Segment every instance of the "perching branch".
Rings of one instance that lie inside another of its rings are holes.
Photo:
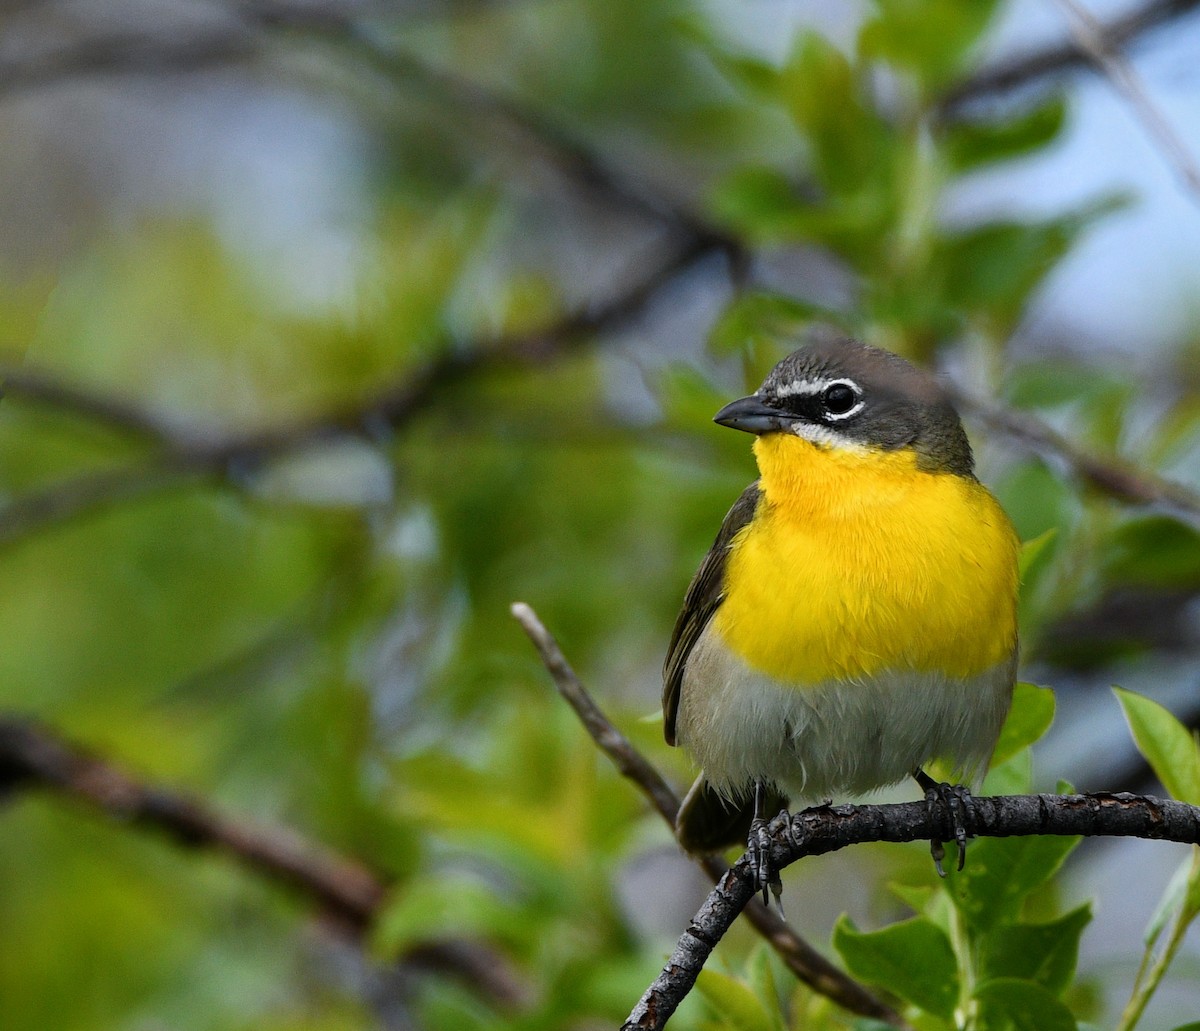
[[[733,867],[718,871],[715,888],[682,936],[667,964],[632,1012],[624,1029],[660,1029],[690,990],[709,955],[743,909],[803,981],[850,1010],[903,1026],[903,1021],[859,985],[821,959],[823,979],[818,983],[807,966],[810,947],[779,922],[788,940],[783,944],[765,929],[759,913],[774,917],[756,898],[749,860],[744,855]],[[1200,844],[1200,808],[1178,802],[1124,793],[1098,793],[1086,795],[977,797],[966,821],[967,833],[978,838],[1038,835],[1128,836]],[[954,838],[954,828],[948,811],[932,812],[925,801],[903,804],[817,807],[771,822],[771,868],[780,870],[800,859],[867,842],[900,842]],[[551,635],[528,605],[515,603],[511,611],[536,647],[558,690],[577,713],[598,745],[650,800],[673,828],[678,801],[655,769],[607,719],[583,687]],[[864,999],[887,1014],[869,1013],[859,1007]]]
[[[0,799],[30,788],[45,788],[92,808],[114,822],[157,830],[185,848],[214,850],[229,856],[245,868],[287,888],[315,904],[359,940],[379,917],[391,887],[386,877],[356,859],[340,854],[287,828],[263,826],[223,812],[199,799],[139,780],[109,762],[77,748],[52,731],[25,719],[0,716]],[[398,959],[402,965],[439,972],[463,982],[493,1003],[512,1006],[527,994],[505,960],[479,943],[449,940],[417,942]]]
[[[511,608],[512,613],[536,647],[558,691],[579,716],[588,732],[621,773],[645,794],[673,832],[680,800],[657,771],[612,724],[587,692],[553,638],[529,605],[517,602]],[[762,903],[755,898],[747,907],[745,899],[742,904],[752,925],[771,945],[800,980],[848,1010],[902,1028],[908,1027],[900,1015],[827,960]],[[695,857],[697,862],[716,883],[722,883],[729,873],[729,866],[717,856]]]
[[[1200,808],[1183,803],[1124,793],[979,797],[965,823],[969,836],[1002,837],[1035,835],[1137,837],[1194,844],[1200,843]],[[900,804],[818,807],[795,814],[789,820],[778,818],[770,824],[772,869],[782,869],[802,858],[831,852],[853,844],[951,838],[954,830],[948,811],[932,814],[925,801]],[[744,855],[718,884],[681,937],[667,963],[630,1014],[622,1031],[661,1029],[694,984],[708,956],[755,894],[750,860]]]

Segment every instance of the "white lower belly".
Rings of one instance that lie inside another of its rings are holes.
[[[772,781],[797,799],[816,800],[858,795],[899,781],[934,758],[947,759],[966,778],[988,760],[1009,707],[1016,658],[969,679],[954,679],[935,672],[889,671],[858,681],[829,681],[817,685],[789,686],[753,670],[717,640],[710,623],[691,653],[683,680],[677,726],[678,739],[702,766],[706,777],[718,790],[732,792],[758,780]]]

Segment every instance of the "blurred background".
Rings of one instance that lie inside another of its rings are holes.
[[[748,439],[710,424],[721,404],[753,388],[807,322],[827,320],[942,372],[960,394],[981,469],[1031,547],[1022,600],[1024,678],[1057,689],[1058,719],[1035,755],[1037,788],[1156,790],[1108,688],[1115,683],[1155,696],[1192,727],[1200,721],[1200,17],[1197,3],[940,0],[827,3],[788,0],[0,0],[0,745],[0,1028],[21,1029],[591,1028],[613,1026],[628,1013],[708,890],[664,825],[589,741],[508,612],[515,599],[533,604],[608,715],[680,789],[694,772],[661,738],[659,668],[684,589],[729,505],[754,474]],[[1186,847],[1088,841],[1055,887],[1063,907],[1094,897],[1072,1006],[1100,1026],[1114,1017],[1133,983],[1144,928]],[[785,876],[788,918],[824,951],[838,913],[873,927],[905,914],[886,882],[931,875],[926,847],[866,846],[791,867]],[[1146,1021],[1164,1027],[1200,1016],[1200,943],[1192,934]],[[739,926],[717,955],[734,972],[755,939]],[[676,1025],[718,1026],[694,998]]]

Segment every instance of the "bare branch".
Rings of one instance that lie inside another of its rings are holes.
[[[85,802],[117,821],[151,826],[166,833],[184,846],[214,848],[236,857],[242,863],[306,895],[355,927],[362,929],[372,921],[388,890],[382,877],[359,862],[337,854],[282,828],[264,828],[225,816],[197,800],[161,788],[146,786],[111,764],[71,746],[50,731],[26,721],[9,717],[0,720],[0,783],[7,791],[36,784],[52,787],[70,797]]]
[[[673,833],[679,800],[657,771],[611,723],[585,689],[553,638],[529,605],[518,602],[510,610],[534,644],[558,691],[579,716],[589,734],[623,774],[642,791],[671,828]],[[898,1013],[880,1001],[866,989],[830,963],[758,900],[754,900],[746,910],[748,918],[756,929],[773,947],[799,979],[848,1010],[902,1028],[908,1027]],[[693,857],[715,882],[723,883],[729,872],[729,866],[718,856]]]
[[[1200,808],[1177,802],[1127,794],[1100,794],[1061,796],[1046,795],[976,798],[965,828],[971,836],[1072,835],[1131,836],[1200,844]],[[749,860],[744,855],[731,870],[713,856],[702,863],[718,883],[681,938],[665,967],[632,1012],[624,1028],[661,1028],[690,990],[710,953],[743,910],[778,950],[779,944],[753,916],[755,909],[772,916],[756,899]],[[926,802],[885,805],[817,807],[771,823],[771,868],[779,870],[806,856],[822,854],[863,842],[951,839],[954,833],[949,812],[932,812]],[[586,691],[549,632],[527,604],[514,603],[512,613],[534,643],[558,690],[577,712],[589,733],[625,776],[632,780],[673,827],[678,801],[652,765],[611,724]],[[781,954],[800,978],[847,1009],[904,1027],[898,1013],[868,1013],[858,1007],[864,997],[886,1011],[865,989],[822,960],[835,975],[832,981],[813,982],[810,971],[802,973],[794,959],[797,941],[804,951],[811,948],[779,921],[779,929],[790,939]],[[844,998],[848,987],[854,991],[853,1003]]]
[[[534,644],[559,693],[578,715],[585,728],[599,747],[613,762],[622,775],[630,779],[644,793],[667,823],[673,828],[679,807],[679,799],[654,767],[636,750],[632,744],[606,717],[585,689],[553,638],[529,605],[517,601],[511,607],[511,612]]]
[[[1200,844],[1200,809],[1183,803],[1127,794],[1098,793],[1089,795],[976,797],[966,822],[969,835],[1001,837],[1035,835],[1136,837]],[[852,844],[883,841],[898,842],[937,838],[945,841],[954,835],[949,812],[933,813],[925,802],[884,805],[818,807],[771,821],[771,869],[781,869],[804,857],[832,852]],[[755,893],[750,859],[744,855],[715,888],[680,939],[667,964],[631,1013],[622,1029],[661,1029],[693,985],[708,956]]]
[[[1092,62],[1091,55],[1077,42],[1055,44],[1025,53],[982,69],[947,93],[942,99],[940,113],[945,118],[957,118],[963,108],[976,101],[1014,90],[1054,74],[1089,67]],[[1096,28],[1102,50],[1109,52],[1119,52],[1148,31],[1200,8],[1200,0],[1151,0],[1141,6]]]
[[[429,64],[412,53],[383,42],[364,20],[363,12],[327,5],[278,3],[273,0],[244,0],[229,6],[240,22],[234,27],[206,31],[184,40],[122,34],[89,41],[28,62],[0,64],[0,93],[37,87],[80,76],[100,74],[158,74],[195,71],[261,56],[271,35],[289,34],[327,45],[342,47],[360,63],[456,109],[459,117],[471,119],[474,131],[494,134],[499,126],[507,130],[525,160],[532,154],[568,181],[630,212],[665,226],[684,239],[719,246],[735,256],[743,252],[741,241],[679,204],[673,203],[622,171],[561,126],[519,100]]]
[[[740,250],[742,243],[636,181],[559,125],[524,102],[427,63],[408,51],[383,44],[358,18],[329,8],[302,10],[260,0],[241,4],[240,11],[248,24],[264,28],[291,30],[325,42],[342,43],[357,56],[392,78],[418,88],[439,103],[451,105],[475,124],[476,129],[493,133],[498,125],[508,128],[525,157],[532,152],[570,182],[655,222],[659,222],[686,237],[707,238],[730,250]]]
[[[1076,0],[1058,0],[1059,5],[1067,12],[1076,43],[1087,55],[1090,61],[1105,75],[1128,104],[1150,138],[1156,142],[1165,160],[1174,170],[1195,201],[1200,202],[1200,171],[1188,149],[1159,108],[1150,97],[1130,61],[1107,45],[1101,24]]]
[[[110,35],[20,61],[10,59],[0,64],[0,95],[14,94],[84,77],[107,74],[146,75],[184,74],[251,59],[262,53],[261,44],[241,28],[230,30],[210,31],[179,40],[138,34]]]
[[[66,797],[89,806],[115,822],[158,830],[185,848],[215,850],[318,905],[359,940],[377,919],[391,887],[386,877],[356,859],[340,854],[287,828],[262,826],[227,814],[194,797],[140,781],[112,764],[69,744],[53,731],[22,718],[0,716],[0,796],[35,787],[49,788]],[[494,1003],[512,1006],[526,995],[506,960],[478,943],[448,940],[416,942],[398,959],[403,965],[454,976]]]
[[[481,342],[466,351],[448,353],[394,386],[340,411],[320,413],[292,424],[197,446],[195,438],[149,415],[124,410],[116,401],[60,396],[57,401],[123,428],[155,436],[170,447],[143,484],[136,468],[81,478],[18,500],[10,510],[0,511],[0,544],[112,502],[199,478],[222,479],[231,462],[254,461],[293,451],[338,433],[397,429],[430,403],[442,385],[455,384],[490,365],[513,361],[532,362],[557,356],[572,342],[603,331],[640,311],[657,292],[704,255],[722,252],[734,266],[746,258],[742,244],[680,206],[654,194],[535,111],[467,79],[429,67],[411,55],[383,44],[347,12],[331,6],[289,5],[253,0],[235,7],[246,28],[230,49],[230,59],[245,52],[245,39],[283,31],[343,44],[390,76],[412,83],[483,122],[501,121],[570,180],[635,213],[659,222],[679,240],[676,254],[625,293],[597,307],[582,310],[539,333],[505,341]],[[1127,464],[1089,454],[1033,418],[971,400],[962,404],[990,427],[1068,465],[1092,487],[1130,504],[1160,504],[1193,517],[1200,516],[1200,495],[1186,487],[1140,471]],[[949,106],[1088,59],[1087,51],[1075,45],[1027,55],[1019,62],[978,75],[946,99]],[[1154,0],[1095,31],[1093,36],[1109,50],[1130,42],[1141,33],[1200,6],[1200,0]],[[141,52],[127,41],[123,46],[100,47],[90,59],[114,71]],[[9,390],[53,401],[54,385],[31,376],[10,380]],[[215,37],[196,49],[215,55],[223,44]],[[164,51],[159,68],[169,67],[175,57]]]
[[[26,396],[158,441],[159,449],[149,458],[126,468],[82,475],[18,498],[0,509],[0,547],[47,528],[119,503],[197,481],[223,482],[234,468],[243,470],[348,433],[372,438],[402,429],[436,402],[444,393],[474,377],[512,365],[537,366],[571,355],[595,335],[611,332],[639,316],[660,291],[702,261],[724,250],[721,241],[693,236],[608,299],[588,305],[543,328],[490,341],[480,341],[465,349],[447,345],[440,355],[378,391],[356,401],[272,427],[221,437],[198,430],[188,430],[133,408],[130,403],[91,395],[75,387],[55,385],[38,373],[20,372],[4,384],[8,396]]]
[[[1140,469],[1120,459],[1096,456],[1070,441],[1031,413],[1015,411],[974,397],[954,387],[946,387],[959,409],[993,431],[1009,438],[1047,459],[1061,463],[1090,487],[1117,500],[1134,505],[1157,505],[1195,521],[1200,521],[1200,492],[1180,483]]]
[[[0,366],[0,382],[3,386],[3,392],[59,410],[72,413],[136,438],[172,445],[178,443],[179,432],[169,423],[134,401],[101,395],[67,383],[61,378],[25,367]]]

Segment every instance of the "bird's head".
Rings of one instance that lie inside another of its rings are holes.
[[[894,354],[829,331],[815,332],[802,346],[778,363],[755,393],[729,403],[713,417],[716,423],[760,436],[777,433],[794,435],[819,448],[865,451],[912,450],[921,469],[973,476],[973,455],[958,414],[933,376]]]

